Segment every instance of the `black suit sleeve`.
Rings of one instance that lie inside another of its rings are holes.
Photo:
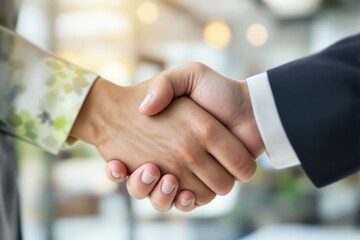
[[[319,53],[268,71],[268,76],[282,124],[293,147],[301,162],[306,173],[316,186],[320,187],[331,183],[354,173],[360,169],[360,34],[341,41]]]

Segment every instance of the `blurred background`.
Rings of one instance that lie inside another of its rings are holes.
[[[40,46],[121,85],[133,84],[147,79],[160,71],[189,62],[199,61],[232,78],[240,80],[317,51],[346,36],[360,32],[360,0],[154,0],[23,0],[17,31]],[[129,198],[124,186],[111,183],[105,176],[105,164],[94,148],[80,143],[55,157],[47,154],[27,144],[19,142],[17,146],[19,158],[21,204],[24,240],[99,240],[169,240],[220,240],[315,239],[360,240],[360,174],[355,175],[322,189],[316,189],[309,181],[300,167],[279,171],[273,170],[265,156],[261,157],[255,178],[249,183],[237,185],[229,196],[218,198],[210,205],[186,214],[174,210],[167,213],[160,213],[152,209],[148,200],[136,201]]]

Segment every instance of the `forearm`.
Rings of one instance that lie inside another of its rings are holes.
[[[359,152],[360,136],[359,129],[360,123],[359,118],[360,68],[360,59],[359,55],[360,49],[360,35],[343,40],[317,54],[285,65],[271,70],[268,73],[278,112],[287,135],[310,179],[318,186],[323,186],[358,171],[360,167],[359,160]]]

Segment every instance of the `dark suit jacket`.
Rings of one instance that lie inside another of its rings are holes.
[[[319,53],[268,71],[269,80],[281,120],[288,137],[306,172],[315,185],[324,186],[356,172],[360,169],[360,34],[339,42]]]
[[[18,200],[17,189],[16,166],[16,160],[12,145],[6,140],[4,135],[0,131],[0,240],[12,240],[21,239],[21,235],[19,229],[20,223],[19,225]],[[16,0],[0,0],[0,24],[11,29],[15,28],[16,18]]]

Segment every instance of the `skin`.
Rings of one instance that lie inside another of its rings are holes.
[[[166,71],[154,77],[150,82],[146,95],[152,98],[147,97],[139,109],[141,113],[150,116],[156,115],[163,110],[178,97],[183,96],[187,96],[225,125],[236,137],[243,142],[246,148],[251,154],[252,158],[255,159],[265,150],[265,147],[258,130],[252,109],[251,102],[246,81],[234,81],[218,73],[206,66],[200,63],[191,63],[175,69]],[[161,177],[156,170],[156,165],[145,165],[138,169],[129,177],[128,188],[138,192],[143,191],[142,197],[148,195],[153,205],[155,206],[174,203],[177,208],[183,211],[190,211],[196,206],[192,205],[182,205],[178,198],[161,198],[162,193],[156,190],[156,184],[148,185],[144,184],[138,176],[136,172],[149,168],[161,183]],[[235,171],[240,171],[239,162],[225,162],[224,165],[227,169],[235,169]],[[195,201],[196,196],[192,196],[188,192],[188,202]],[[114,161],[114,165],[122,165],[121,161]],[[231,172],[235,176],[239,176],[239,173]]]
[[[235,175],[237,179],[247,180],[254,174],[256,167],[254,160],[242,143],[211,115],[187,98],[179,98],[173,101],[171,105],[155,116],[150,117],[140,113],[138,107],[149,86],[149,82],[142,83],[132,87],[122,87],[100,78],[94,84],[82,108],[71,132],[72,136],[94,145],[102,156],[109,164],[107,171],[114,177],[114,172],[119,174],[116,179],[123,179],[128,172],[132,174],[128,182],[128,188],[131,195],[137,198],[143,197],[149,194],[154,207],[162,211],[170,209],[175,199],[180,202],[187,200],[192,207],[206,204],[212,200],[216,194],[225,195],[232,189]],[[139,179],[148,180],[144,186],[134,187]],[[125,164],[118,164],[111,160],[120,160]]]

